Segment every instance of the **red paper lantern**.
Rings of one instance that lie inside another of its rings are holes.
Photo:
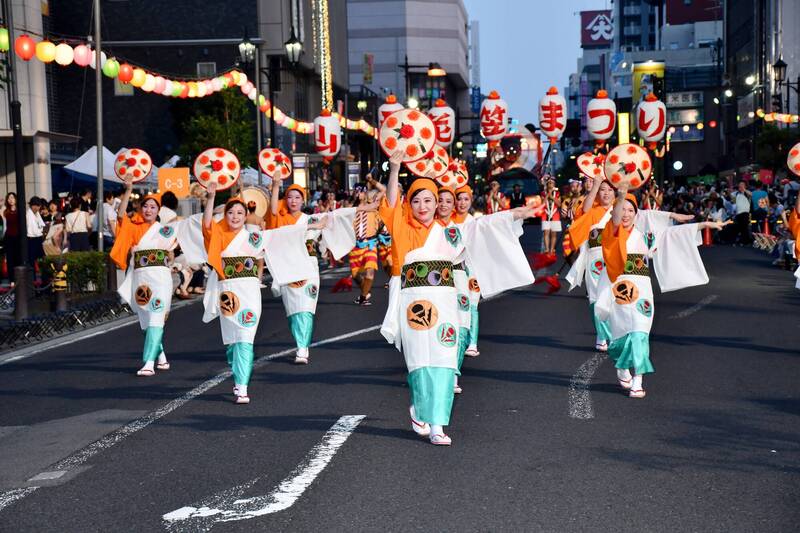
[[[118,77],[119,81],[126,84],[132,80],[133,76],[133,68],[128,63],[124,63],[119,66],[119,70]]]
[[[15,51],[18,56],[27,62],[34,57],[36,44],[33,39],[26,35],[22,35],[15,40]]]
[[[189,95],[189,89],[190,91],[189,85],[184,83],[183,88],[179,96],[181,98],[187,98]]]

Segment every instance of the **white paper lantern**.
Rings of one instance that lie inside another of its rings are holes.
[[[656,147],[658,142],[664,138],[667,129],[666,118],[666,106],[653,93],[649,93],[637,106],[636,119],[637,130],[641,138],[648,143],[648,147],[653,151]]]
[[[74,58],[74,52],[73,48],[69,45],[65,43],[61,43],[55,47],[55,62],[62,66],[68,66],[73,62]]]
[[[314,135],[316,151],[321,155],[327,157],[335,156],[339,151],[341,143],[341,126],[338,118],[331,115],[329,110],[323,109],[320,116],[314,118]]]
[[[501,98],[497,92],[493,90],[483,102],[480,111],[480,126],[483,136],[489,141],[499,140],[508,132],[508,104]]]
[[[95,69],[96,67],[96,51],[92,50],[91,61],[89,65],[91,68]],[[105,52],[101,52],[101,68],[102,70],[102,66],[106,64],[107,58]]]
[[[616,126],[616,106],[613,100],[608,97],[608,94],[604,89],[597,92],[596,98],[590,100],[587,105],[587,132],[592,139],[595,139],[598,147],[603,145],[613,134]]]
[[[163,90],[161,94],[165,96],[171,96],[173,89],[173,82],[170,80],[165,80],[164,90]]]
[[[389,94],[386,99],[384,104],[380,105],[378,109],[378,128],[379,130],[388,116],[397,111],[403,109],[403,106],[397,102],[397,97],[393,94]]]
[[[447,147],[451,145],[454,139],[455,131],[455,114],[453,109],[447,105],[445,101],[441,99],[437,99],[435,106],[428,111],[428,115],[435,127],[436,144],[443,147]]]
[[[558,92],[557,87],[551,87],[544,96],[540,99],[538,111],[539,125],[540,130],[548,137],[551,143],[557,142],[563,134],[566,127],[566,104],[565,100]]]
[[[156,81],[154,76],[151,74],[147,74],[143,85],[142,90],[146,92],[151,92],[155,89],[155,85]]]

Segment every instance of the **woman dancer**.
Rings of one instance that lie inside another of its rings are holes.
[[[560,197],[555,185],[555,181],[552,177],[548,177],[545,187],[545,191],[542,194],[545,208],[542,223],[543,241],[544,253],[554,256],[558,235],[562,230],[560,218],[560,208],[561,202]]]
[[[361,211],[357,214],[354,221],[354,227],[356,242],[355,246],[349,255],[351,274],[352,278],[359,284],[360,294],[354,303],[361,306],[367,306],[372,305],[371,299],[371,290],[377,268],[378,255],[378,234],[379,218],[376,212]],[[358,194],[358,205],[363,205],[375,201],[379,193],[374,190],[361,190]]]
[[[587,211],[574,219],[569,229],[569,234],[573,249],[579,249],[579,253],[566,278],[570,285],[570,291],[585,281],[587,293],[596,334],[595,349],[602,352],[606,352],[611,339],[608,323],[598,318],[595,308],[601,279],[606,277],[601,241],[601,233],[610,218],[614,200],[614,191],[609,182],[593,179],[593,185],[584,201]]]
[[[170,264],[173,258],[173,252],[177,245],[175,231],[172,227],[159,224],[158,217],[161,199],[155,195],[146,195],[140,203],[138,212],[129,218],[126,213],[133,185],[129,178],[118,209],[116,240],[109,255],[119,268],[126,271],[125,280],[118,290],[119,294],[138,314],[140,326],[145,333],[145,340],[142,359],[144,364],[136,375],[148,377],[155,375],[155,370],[169,370],[170,365],[165,355],[162,344],[165,321],[171,307],[172,283]]]
[[[309,364],[309,348],[313,336],[314,320],[320,283],[316,246],[317,241],[322,239],[320,248],[323,254],[328,249],[336,261],[348,253],[355,246],[355,234],[353,226],[353,220],[357,212],[376,209],[375,205],[365,204],[357,208],[341,209],[327,212],[333,218],[329,224],[317,227],[309,216],[301,212],[307,196],[305,189],[296,184],[290,185],[285,191],[283,200],[279,200],[281,180],[273,178],[270,206],[267,215],[267,228],[271,229],[309,223],[309,230],[305,235],[307,250],[306,261],[312,272],[312,276],[290,284],[280,285],[273,281],[272,291],[275,296],[281,295],[292,334],[297,346],[295,364]],[[318,231],[324,227],[326,231]]]
[[[274,262],[269,262],[272,257],[295,264],[295,270],[305,270],[302,264],[305,257],[301,240],[306,228],[305,223],[298,226],[294,233],[286,232],[280,234],[276,232],[248,231],[245,227],[247,209],[242,198],[236,197],[229,199],[225,205],[223,218],[217,222],[213,220],[216,183],[208,185],[208,195],[202,222],[202,229],[208,263],[214,268],[209,278],[204,298],[205,313],[203,318],[204,322],[209,322],[219,315],[223,343],[228,346],[226,356],[233,373],[235,404],[249,404],[248,386],[253,367],[254,356],[253,343],[261,315],[262,304],[257,260],[265,258],[265,248],[269,247],[269,254],[266,258],[273,277],[283,276],[286,268],[276,269]],[[320,228],[325,222],[319,222],[313,227]],[[292,248],[292,240],[296,240],[296,246]]]
[[[413,430],[422,436],[429,436],[431,444],[450,445],[452,440],[444,432],[443,426],[448,425],[452,407],[458,356],[458,300],[453,278],[453,265],[467,256],[476,268],[476,275],[486,282],[490,294],[531,283],[533,278],[518,239],[522,226],[514,221],[536,215],[535,210],[525,207],[467,223],[463,228],[445,227],[435,221],[438,189],[434,181],[423,177],[414,181],[401,205],[397,187],[402,153],[395,153],[390,159],[390,173],[386,199],[380,204],[381,215],[391,234],[393,259],[402,267],[402,287],[390,294],[390,304],[381,330],[387,341],[402,349],[409,372],[408,380],[411,394],[410,412]],[[399,283],[399,275],[392,283]]]
[[[601,236],[604,261],[610,283],[602,289],[595,308],[601,320],[609,320],[611,339],[608,349],[609,356],[614,361],[620,386],[629,391],[630,398],[645,398],[642,381],[643,375],[654,371],[650,358],[649,336],[654,314],[653,292],[650,277],[650,264],[654,267],[661,291],[665,292],[708,283],[708,277],[697,249],[701,242],[699,231],[707,227],[719,230],[724,224],[717,222],[704,222],[671,227],[671,221],[686,222],[694,216],[660,211],[639,211],[635,197],[627,192],[627,184],[621,183],[617,191],[617,197],[610,223],[605,226]]]
[[[477,357],[480,353],[478,349],[479,323],[479,319],[478,306],[480,301],[481,295],[480,287],[476,279],[470,275],[470,270],[465,263],[465,271],[468,277],[467,293],[469,300],[470,322],[470,328],[469,337],[464,355],[470,357]],[[452,216],[452,220],[457,224],[463,224],[468,221],[474,220],[473,216],[470,212],[474,196],[471,188],[468,184],[456,189],[456,196],[455,211]]]

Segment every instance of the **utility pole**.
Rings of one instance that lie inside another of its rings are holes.
[[[9,41],[12,48],[7,55],[7,75],[9,88],[8,92],[11,126],[13,134],[17,202],[17,210],[19,234],[19,253],[21,264],[14,269],[15,291],[15,319],[19,321],[28,317],[28,304],[30,288],[28,266],[28,257],[25,180],[24,171],[24,156],[21,117],[21,104],[19,100],[15,65],[16,55],[13,50],[15,35],[12,8],[8,0],[3,0],[3,11],[9,34]]]
[[[98,251],[103,252],[103,237],[105,222],[104,208],[103,173],[103,113],[102,70],[101,23],[100,0],[94,0],[95,77],[96,93],[96,120],[97,142],[97,198],[96,219],[98,223],[98,237],[97,241]]]

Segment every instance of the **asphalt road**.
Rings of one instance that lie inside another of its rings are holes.
[[[324,282],[314,340],[346,337],[312,348],[309,367],[291,365],[291,340],[279,300],[267,296],[255,349],[260,361],[250,386],[251,405],[234,406],[217,323],[202,324],[200,304],[173,311],[164,340],[173,368],[148,379],[135,377],[143,338],[136,324],[0,366],[0,531],[414,531],[797,531],[800,495],[800,312],[800,297],[790,273],[771,267],[767,256],[752,249],[716,247],[702,251],[712,282],[702,287],[657,296],[651,351],[656,373],[645,378],[646,400],[629,399],[618,389],[612,364],[594,352],[588,306],[581,290],[545,296],[542,284],[481,303],[481,356],[466,361],[449,433],[453,446],[435,447],[411,433],[407,415],[408,393],[402,356],[385,343],[376,329],[385,310],[386,290],[376,286],[372,308],[352,305],[353,294],[330,294],[335,278]],[[534,248],[539,227],[530,227],[523,241]]]

